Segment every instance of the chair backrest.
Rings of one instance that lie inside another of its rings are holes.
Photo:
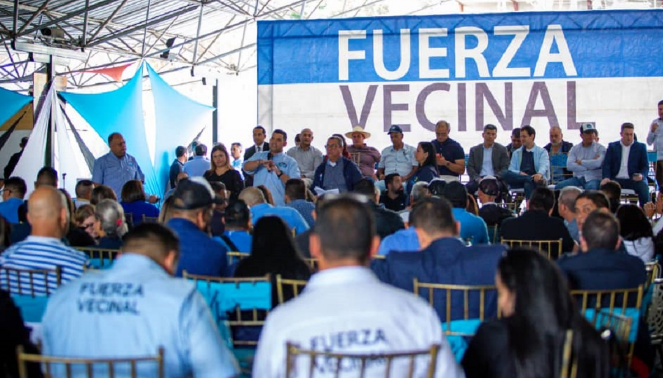
[[[502,238],[501,243],[506,245],[511,248],[517,246],[524,246],[538,249],[551,260],[556,260],[562,253],[562,239],[552,240],[529,240],[507,239]]]
[[[314,258],[303,258],[303,259],[309,266],[313,272],[316,272],[318,269],[318,260]]]
[[[118,249],[109,249],[89,247],[77,247],[77,249],[85,253],[89,258],[91,269],[107,269],[112,265],[119,255],[121,251]]]
[[[184,271],[183,278],[194,282],[198,291],[202,294],[210,307],[213,316],[223,338],[231,342],[233,346],[248,345],[257,345],[256,341],[237,340],[233,339],[229,331],[243,327],[255,327],[264,325],[264,316],[271,308],[271,288],[270,276],[246,278],[225,278],[196,275],[192,275]]]
[[[645,286],[645,290],[647,290],[652,283],[658,278],[660,277],[661,269],[661,267],[658,261],[655,260],[653,261],[645,263],[647,275],[647,280]]]
[[[158,223],[158,217],[154,217],[146,216],[144,213],[142,216],[142,220],[143,222],[154,223]]]
[[[231,251],[232,252],[227,252],[227,257],[229,266],[239,262],[241,260],[250,256],[250,253]]]
[[[29,378],[27,363],[40,363],[44,372],[44,377],[49,378],[54,376],[53,371],[57,372],[56,376],[65,376],[66,378],[81,377],[91,378],[94,376],[114,378],[115,376],[136,378],[141,371],[140,377],[144,377],[144,371],[140,367],[147,367],[148,363],[152,362],[156,362],[155,376],[161,378],[165,377],[164,364],[164,351],[163,346],[159,348],[155,356],[129,358],[93,359],[45,356],[37,354],[28,354],[24,352],[23,346],[19,346],[17,351],[19,374],[21,378]]]
[[[560,372],[560,378],[577,378],[577,365],[576,361],[572,360],[573,333],[572,328],[566,331],[565,343],[564,341],[562,360],[562,366]]]
[[[656,278],[652,284],[653,294],[652,293],[651,303],[648,310],[647,318],[652,341],[661,342],[663,341],[663,278]]]
[[[352,366],[359,370],[354,376],[366,377],[365,376],[377,377],[381,376],[387,378],[391,377],[394,363],[408,359],[407,375],[399,375],[399,377],[411,378],[415,376],[417,363],[421,363],[423,357],[429,357],[425,371],[425,377],[430,378],[434,377],[436,369],[437,357],[440,348],[439,344],[434,344],[428,349],[408,352],[392,353],[348,354],[302,349],[289,341],[286,345],[287,350],[286,367],[286,378],[292,377],[298,370],[297,361],[299,357],[308,356],[307,370],[309,378],[316,376],[316,369],[324,368],[326,374],[339,377],[346,366]],[[374,369],[378,367],[384,367],[384,375],[366,374],[368,368]],[[404,374],[398,370],[397,374]],[[296,377],[302,377],[301,373]]]
[[[361,157],[361,153],[359,152],[354,152],[350,153],[351,160],[358,166],[360,165]]]
[[[493,244],[497,243],[500,239],[500,229],[499,225],[491,225],[493,226],[488,226],[488,234],[490,243]]]
[[[598,314],[594,326],[601,331],[603,340],[610,338],[609,346],[610,348],[610,359],[613,372],[612,377],[625,377],[630,363],[629,344],[629,337],[631,333],[633,320],[631,317],[605,310],[601,310]],[[609,331],[609,335],[604,331]]]
[[[307,283],[305,280],[287,279],[282,278],[280,274],[276,276],[276,280],[277,292],[278,304],[283,304],[286,300],[286,291],[290,294],[289,297],[297,297],[302,290],[303,290]]]
[[[48,296],[61,285],[61,267],[57,266],[53,269],[18,269],[6,267],[0,267],[0,288],[1,288],[13,294],[32,297],[44,295]]]

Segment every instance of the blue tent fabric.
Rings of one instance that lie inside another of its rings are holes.
[[[113,91],[95,94],[82,94],[65,92],[59,93],[90,125],[105,142],[111,133],[118,132],[123,135],[127,143],[127,150],[129,154],[135,157],[145,176],[145,189],[147,193],[154,194],[159,193],[159,187],[148,146],[143,115],[142,92],[142,76],[143,66],[141,65],[132,79],[122,87]]]
[[[48,300],[48,296],[35,296],[14,294],[16,295],[12,295],[12,299],[16,305],[20,310],[24,322],[35,323],[41,323],[44,314],[47,306]]]
[[[156,118],[155,169],[158,176],[159,193],[163,194],[167,190],[169,169],[170,165],[175,158],[175,150],[178,145],[186,145],[193,141],[196,136],[205,126],[205,119],[209,117],[214,108],[194,101],[180,93],[165,82],[151,66],[147,64],[148,71],[153,94]]]
[[[32,96],[23,95],[6,89],[0,88],[0,104],[3,104],[0,107],[0,125],[5,123],[9,119],[27,104],[33,100]]]

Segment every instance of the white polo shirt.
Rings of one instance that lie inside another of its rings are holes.
[[[253,368],[253,377],[285,377],[286,345],[288,341],[298,344],[300,348],[343,353],[375,353],[402,352],[428,349],[434,344],[440,344],[435,377],[456,378],[464,377],[464,372],[456,362],[449,345],[442,333],[441,322],[433,309],[424,301],[413,294],[380,282],[367,267],[344,267],[321,271],[313,276],[300,296],[278,307],[269,314],[261,334]],[[317,361],[315,377],[333,377],[335,362],[322,358]],[[409,358],[395,360],[392,364],[392,377],[407,376]],[[309,358],[302,356],[295,360],[296,377],[308,376]],[[342,365],[342,377],[357,376],[359,363],[346,361]],[[377,362],[368,364],[366,377],[384,375],[385,364]],[[423,376],[429,359],[423,359],[417,363],[415,376]]]

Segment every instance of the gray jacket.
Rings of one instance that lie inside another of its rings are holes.
[[[483,143],[471,148],[467,164],[467,170],[470,180],[475,180],[478,178],[482,168],[484,156],[483,155],[484,150]],[[493,170],[496,176],[501,177],[503,171],[509,168],[509,158],[505,147],[498,143],[494,143],[492,153],[492,160]]]

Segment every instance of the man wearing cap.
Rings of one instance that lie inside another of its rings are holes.
[[[375,173],[375,165],[381,160],[381,154],[376,148],[368,146],[364,140],[370,138],[371,134],[367,132],[360,126],[355,126],[352,131],[345,134],[345,136],[352,139],[352,145],[348,146],[347,150],[351,155],[353,161],[358,164],[358,166],[363,176],[371,178],[377,181],[377,177]]]
[[[462,146],[457,142],[449,137],[450,131],[450,124],[446,121],[442,120],[437,122],[435,130],[436,137],[437,138],[431,141],[437,152],[437,159],[438,171],[440,176],[447,176],[452,179],[458,179],[465,171],[465,155]]]
[[[481,179],[486,176],[501,177],[502,173],[509,167],[509,158],[506,148],[500,144],[495,142],[497,135],[497,126],[489,124],[484,127],[482,135],[484,142],[471,148],[468,159],[467,170],[470,180],[466,185],[468,193],[472,194],[476,193]],[[498,182],[506,190],[506,185]]]
[[[660,191],[663,190],[663,100],[658,102],[658,117],[652,121],[647,137],[646,141],[648,145],[653,145],[654,149],[657,153],[657,158],[655,170],[656,181]],[[6,173],[4,177],[8,177]]]
[[[297,161],[283,152],[283,148],[287,145],[287,135],[285,131],[279,129],[275,129],[270,140],[269,147],[269,151],[257,152],[249,159],[244,164],[244,170],[253,175],[253,186],[265,185],[270,191],[276,206],[285,206],[285,183],[291,178],[300,178],[300,171]]]
[[[508,170],[503,173],[503,178],[511,188],[524,188],[525,199],[529,199],[533,191],[536,187],[545,186],[550,174],[549,169],[550,165],[548,153],[545,149],[535,145],[535,141],[536,131],[532,126],[526,125],[521,128],[520,135],[521,135],[522,147],[513,152]]]
[[[173,195],[173,216],[167,223],[168,227],[176,233],[179,238],[180,248],[180,261],[175,275],[181,278],[183,270],[191,274],[220,277],[227,274],[227,248],[219,242],[212,239],[208,233],[214,205],[222,205],[225,201],[216,195],[207,180],[200,176],[180,181]]]
[[[594,125],[590,124],[585,124],[581,126],[581,136],[582,142],[574,146],[569,153],[566,166],[569,171],[573,172],[573,177],[557,183],[555,186],[556,191],[568,186],[573,186],[586,189],[598,190],[599,188],[602,176],[602,166],[606,152],[606,148],[602,145],[595,141],[596,135],[596,129]]]
[[[481,207],[479,210],[479,215],[485,222],[488,227],[500,226],[503,220],[513,217],[514,215],[511,211],[503,207],[499,206],[495,203],[495,199],[500,193],[498,181],[494,176],[486,176],[480,180],[478,187],[478,197],[481,203]]]
[[[291,157],[297,161],[300,172],[301,178],[305,178],[312,179],[316,168],[322,163],[323,157],[322,152],[310,144],[314,140],[312,129],[306,128],[300,132],[300,144],[287,151],[287,155]]]
[[[380,161],[378,165],[378,179],[382,181],[387,174],[398,173],[401,177],[403,182],[407,182],[414,174],[418,168],[418,163],[414,157],[415,147],[410,146],[403,143],[403,131],[398,125],[392,125],[389,130],[388,133],[392,142],[392,146],[386,148],[382,151]],[[380,191],[386,189],[383,181],[378,184]]]
[[[479,244],[488,244],[490,240],[488,236],[487,225],[483,219],[473,214],[469,213],[466,209],[468,198],[467,191],[464,185],[457,181],[453,181],[447,183],[443,191],[443,197],[449,200],[453,207],[453,213],[454,217],[460,224],[460,236],[465,242],[469,242],[474,245]]]
[[[552,182],[555,183],[562,181],[572,175],[567,169],[567,161],[568,155],[574,144],[563,140],[563,135],[561,127],[557,126],[552,126],[549,131],[550,143],[544,146],[544,149],[548,152],[551,162],[551,168]]]

